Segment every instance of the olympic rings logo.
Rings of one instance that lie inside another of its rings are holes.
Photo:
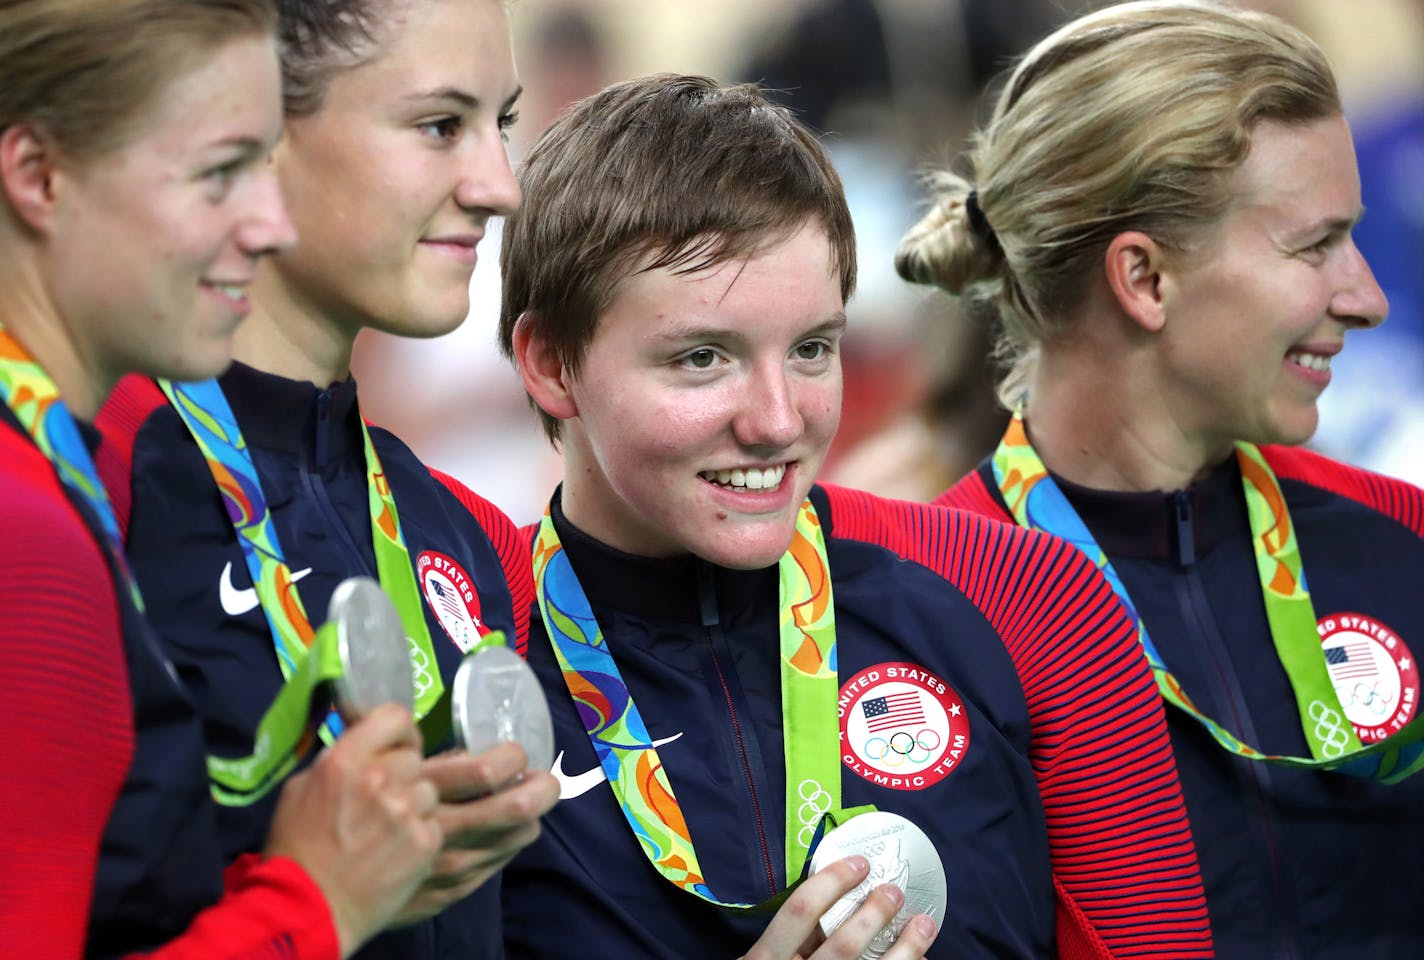
[[[1309,711],[1311,719],[1315,721],[1314,734],[1317,740],[1321,741],[1321,751],[1326,757],[1331,759],[1341,756],[1348,741],[1342,719],[1337,711],[1317,699],[1310,704]]]
[[[798,786],[798,795],[803,801],[797,809],[797,817],[802,826],[797,835],[797,840],[801,847],[808,848],[823,815],[830,810],[831,797],[816,780],[807,778]]]
[[[408,648],[412,667],[414,691],[417,700],[425,694],[434,685],[435,681],[432,675],[428,658],[423,651],[411,638],[407,637]]]
[[[1380,681],[1376,681],[1371,687],[1363,683],[1356,683],[1351,691],[1350,706],[1358,705],[1370,711],[1374,716],[1381,717],[1385,716],[1394,700],[1393,695],[1380,690]]]
[[[929,728],[923,728],[913,736],[906,731],[897,731],[888,738],[876,736],[867,741],[862,748],[867,758],[878,762],[884,767],[897,767],[905,763],[920,764],[928,761],[932,754],[941,744],[942,740],[938,732]]]

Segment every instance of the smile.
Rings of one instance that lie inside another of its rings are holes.
[[[702,479],[727,489],[750,491],[768,491],[776,489],[781,483],[786,471],[786,464],[781,464],[773,467],[759,468],[754,467],[712,471],[702,471],[698,474]]]
[[[1331,362],[1331,356],[1310,353],[1303,351],[1293,351],[1287,354],[1287,359],[1300,366],[1313,370],[1324,372],[1330,370]]]

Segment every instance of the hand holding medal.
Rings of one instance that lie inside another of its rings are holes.
[[[935,938],[945,907],[945,875],[938,855],[922,831],[897,814],[870,812],[854,817],[826,835],[811,856],[809,876],[796,887],[747,956],[773,960],[796,957],[814,960],[822,956],[857,956],[866,960],[913,960],[923,957]]]
[[[558,799],[558,784],[549,772],[553,757],[552,725],[546,701],[536,678],[523,659],[491,635],[487,644],[466,655],[449,688],[451,721],[457,749],[425,759],[421,772],[435,784],[440,798],[435,815],[445,832],[445,844],[432,875],[408,904],[400,919],[408,923],[437,913],[481,885],[538,835],[538,820]]]
[[[820,928],[828,938],[847,922],[862,906],[875,888],[886,884],[893,885],[900,893],[901,903],[894,916],[875,935],[860,955],[861,960],[877,960],[884,957],[915,915],[922,914],[938,921],[944,917],[947,899],[947,886],[944,868],[937,852],[927,835],[913,823],[898,814],[876,811],[858,815],[831,830],[819,843],[810,860],[810,874],[815,875],[846,856],[858,855],[868,860],[867,875],[820,917]]]

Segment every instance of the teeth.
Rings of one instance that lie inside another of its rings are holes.
[[[1291,355],[1291,359],[1299,365],[1317,371],[1326,371],[1330,369],[1331,357],[1302,352],[1296,352]]]
[[[755,491],[776,489],[780,485],[787,467],[783,464],[774,467],[760,468],[739,468],[730,470],[702,471],[699,475],[704,479],[732,489],[742,489]]]
[[[210,285],[218,292],[232,299],[241,299],[245,293],[245,287],[241,285],[229,284],[215,284]]]

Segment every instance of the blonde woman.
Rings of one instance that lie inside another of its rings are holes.
[[[1274,17],[1203,2],[1145,2],[1118,5],[1075,21],[1040,43],[1020,62],[972,151],[968,177],[941,176],[931,213],[903,242],[897,262],[904,276],[997,305],[1008,372],[1001,395],[1017,413],[995,454],[941,499],[1070,539],[1099,564],[1136,618],[1140,643],[1169,707],[1172,745],[1195,835],[1219,957],[1403,957],[1424,952],[1412,866],[1424,852],[1417,745],[1389,739],[1418,717],[1418,652],[1424,648],[1424,493],[1297,448],[1311,437],[1333,355],[1385,317],[1386,301],[1350,235],[1363,213],[1353,145],[1330,67],[1313,41]]]

